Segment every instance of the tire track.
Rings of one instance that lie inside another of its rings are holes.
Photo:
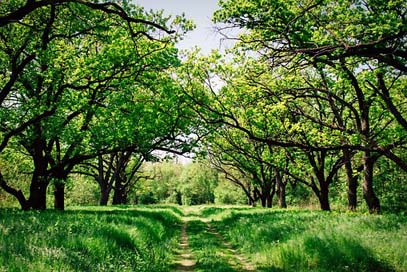
[[[229,255],[229,259],[232,258],[235,260],[230,260],[230,265],[234,267],[239,271],[249,272],[250,271],[256,271],[256,267],[252,264],[250,262],[246,257],[241,254],[235,249],[232,246],[222,235],[222,234],[217,231],[209,222],[206,222],[207,230],[219,240],[227,251],[227,255]]]
[[[183,224],[181,233],[181,237],[179,245],[179,251],[177,254],[177,260],[175,263],[175,270],[173,271],[194,271],[196,261],[193,256],[189,247],[187,230],[188,222],[183,220]]]

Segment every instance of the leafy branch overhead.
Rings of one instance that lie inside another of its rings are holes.
[[[405,149],[407,110],[405,106],[406,96],[405,92],[407,63],[406,46],[406,1],[257,1],[225,0],[219,2],[220,9],[214,13],[214,21],[223,24],[224,35],[238,41],[225,57],[216,52],[210,56],[201,56],[194,51],[184,63],[184,89],[194,103],[199,106],[199,114],[206,123],[230,132],[216,136],[210,143],[214,145],[219,137],[230,144],[229,136],[238,131],[242,134],[236,138],[276,148],[289,149],[291,170],[285,172],[291,178],[310,186],[320,201],[321,209],[329,209],[328,196],[329,186],[344,167],[348,184],[349,208],[355,209],[358,172],[363,172],[362,191],[370,212],[380,212],[380,204],[374,189],[374,170],[378,161],[385,156],[405,172],[407,162],[402,150]],[[227,34],[231,27],[241,30],[234,38]],[[234,147],[230,160],[238,158],[239,148]],[[223,156],[226,150],[219,150],[212,155]],[[254,152],[247,150],[245,155],[250,156]],[[217,81],[220,88],[212,88]],[[241,170],[245,164],[239,164]],[[225,160],[227,166],[231,161]]]
[[[180,65],[174,44],[180,36],[168,28],[170,24],[183,32],[191,28],[191,23],[183,17],[177,17],[173,21],[159,13],[147,13],[143,9],[124,2],[120,5],[112,2],[97,3],[86,1],[16,1],[1,5],[0,46],[0,57],[2,64],[0,84],[1,151],[10,148],[22,149],[31,157],[34,167],[30,188],[29,197],[18,197],[23,209],[44,209],[46,205],[46,189],[52,180],[60,180],[62,185],[77,164],[104,154],[126,151],[148,156],[152,150],[162,148],[169,150],[189,150],[191,144],[184,135],[190,134],[190,123],[193,119],[192,112],[182,105],[183,99],[176,84],[171,78],[172,69]],[[17,196],[5,180],[2,187]],[[60,199],[63,209],[63,192]]]

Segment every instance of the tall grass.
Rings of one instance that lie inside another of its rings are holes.
[[[387,215],[375,216],[360,214],[313,211],[251,209],[253,210],[244,210],[224,211],[223,214],[213,210],[212,215],[213,223],[233,245],[250,258],[257,266],[259,271],[407,271],[407,216]],[[201,212],[207,216],[212,212]]]
[[[36,211],[25,212],[8,209],[0,210],[0,271],[169,271],[172,260],[172,249],[176,247],[180,229],[180,219],[171,209],[147,208],[79,208],[66,211],[62,213],[56,211],[34,212]]]
[[[201,207],[186,208],[190,220],[188,230],[190,247],[197,262],[194,271],[242,271],[241,266],[231,252],[227,250],[223,241],[208,229],[205,221],[212,220],[211,224],[243,255],[249,258],[257,267],[257,271],[407,271],[407,217],[399,215],[386,215],[374,216],[357,213],[344,213],[296,210],[282,210],[256,209],[244,207]],[[142,207],[122,206],[117,208],[107,207],[72,208],[64,212],[50,211],[38,212],[34,211],[24,212],[13,209],[0,209],[0,271],[168,271],[173,268],[174,250],[178,247],[181,225],[180,217],[183,213],[175,206],[160,206]]]
[[[191,249],[196,260],[196,264],[193,271],[200,272],[204,272],[208,271],[215,272],[229,272],[240,271],[235,268],[231,262],[231,258],[228,254],[224,247],[222,242],[218,239],[208,230],[206,224],[203,222],[198,220],[194,220],[189,223],[187,231],[189,236],[189,245]]]

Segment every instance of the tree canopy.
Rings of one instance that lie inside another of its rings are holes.
[[[76,0],[40,1],[6,1],[0,5],[0,173],[0,184],[3,189],[17,198],[23,209],[46,209],[46,190],[52,183],[55,193],[55,208],[64,208],[64,183],[73,172],[94,177],[100,188],[101,204],[106,204],[112,189],[116,204],[126,202],[129,186],[144,178],[143,161],[160,161],[157,151],[179,154],[190,152],[210,163],[193,165],[181,175],[169,174],[152,194],[158,199],[176,199],[178,203],[197,203],[214,202],[214,191],[220,179],[228,180],[244,192],[250,204],[260,203],[271,208],[275,194],[281,207],[287,207],[286,195],[294,198],[303,191],[311,192],[323,210],[331,210],[331,198],[346,195],[348,209],[355,210],[359,204],[358,196],[362,195],[370,213],[381,213],[384,198],[403,199],[397,195],[407,185],[402,181],[407,172],[407,105],[406,2],[401,0],[389,1],[321,1],[221,0],[213,18],[221,32],[233,28],[239,30],[235,36],[224,35],[236,41],[233,48],[204,55],[197,48],[179,55],[176,44],[194,24],[183,16],[166,17],[163,12],[149,12],[127,1],[111,2],[96,2]],[[10,179],[11,163],[19,158],[28,164],[29,190],[21,189],[22,183]]]

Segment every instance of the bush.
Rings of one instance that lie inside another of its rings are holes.
[[[100,190],[98,184],[92,179],[85,176],[73,175],[67,180],[66,187],[66,196],[65,194],[66,201],[66,205],[76,206],[81,205],[98,205],[100,196]]]
[[[138,198],[138,203],[141,204],[154,204],[158,203],[158,200],[155,198],[153,193],[151,192],[141,194]]]
[[[215,197],[215,203],[218,204],[247,204],[247,198],[242,189],[228,181],[221,181],[215,189],[214,191]]]

